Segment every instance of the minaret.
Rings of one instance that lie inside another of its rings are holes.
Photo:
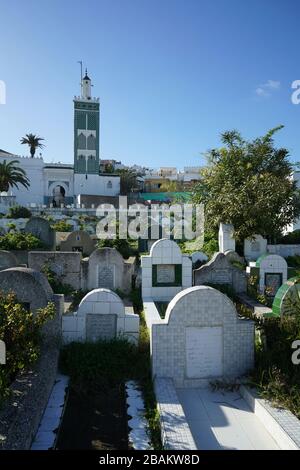
[[[89,174],[99,174],[99,98],[93,98],[91,92],[92,84],[86,69],[85,75],[81,80],[81,96],[75,96],[74,101],[74,174],[85,174],[87,179]]]

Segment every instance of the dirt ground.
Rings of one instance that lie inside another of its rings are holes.
[[[128,432],[125,393],[124,386],[120,388],[112,389],[105,393],[103,392],[83,397],[70,390],[68,400],[57,440],[56,449],[62,450],[67,449],[106,450],[128,450]]]

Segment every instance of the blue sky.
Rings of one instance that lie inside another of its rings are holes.
[[[27,154],[27,149],[19,143],[20,137],[30,131],[46,138],[43,154],[46,161],[73,162],[73,96],[79,93],[79,59],[86,64],[94,84],[93,93],[100,97],[101,107],[100,153],[102,158],[116,158],[127,164],[135,163],[152,167],[197,165],[203,163],[202,152],[219,145],[219,136],[222,131],[237,128],[248,138],[260,135],[279,124],[286,125],[276,138],[276,143],[289,148],[292,160],[300,161],[300,107],[291,103],[291,82],[300,78],[299,27],[300,3],[296,0],[252,0],[248,2],[237,0],[79,0],[0,0],[0,80],[5,81],[7,89],[6,105],[0,105],[0,148],[19,154]]]

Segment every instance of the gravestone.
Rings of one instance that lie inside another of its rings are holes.
[[[203,285],[207,284],[220,285],[228,285],[237,293],[242,293],[247,291],[247,277],[246,272],[241,269],[236,267],[229,262],[226,256],[222,253],[215,253],[211,260],[207,263],[194,271],[194,285]]]
[[[2,250],[0,250],[0,271],[8,268],[15,267],[19,264],[18,263],[16,256],[12,253],[8,251]]]
[[[142,278],[142,295],[143,299],[151,299],[159,301],[166,301],[171,300],[181,289],[192,286],[192,262],[188,255],[183,255],[177,243],[169,239],[162,239],[155,242],[152,246],[149,255],[141,256]]]
[[[284,258],[278,255],[268,254],[263,255],[256,261],[255,266],[259,271],[258,277],[259,275],[258,289],[261,294],[265,294],[270,297],[274,297],[277,291],[283,283],[285,283],[287,279],[287,273],[288,269],[286,261]]]
[[[169,303],[164,320],[156,321],[152,324],[150,335],[152,358],[152,371],[153,377],[165,377],[172,378],[176,387],[199,387],[217,379],[235,379],[247,373],[254,366],[254,321],[239,317],[234,305],[228,297],[217,290],[207,286],[196,286],[181,291]]]
[[[229,224],[220,223],[219,230],[218,240],[219,244],[219,252],[224,253],[229,250],[231,250],[235,251],[234,229],[233,225]]]
[[[89,256],[96,248],[97,241],[92,239],[88,233],[83,231],[75,231],[70,233],[69,233],[65,239],[61,241],[60,246],[61,251],[78,251],[82,252],[84,256]]]
[[[80,303],[76,314],[68,315],[63,315],[63,339],[65,343],[73,341],[83,341],[94,342],[100,340],[112,340],[122,336],[137,345],[139,334],[139,316],[133,313],[133,309],[126,310],[122,300],[117,294],[108,289],[100,288],[91,291],[84,297]]]
[[[254,235],[254,237],[253,238],[249,238],[244,240],[244,255],[247,261],[255,261],[261,256],[266,253],[267,253],[267,240],[260,235]]]
[[[55,250],[55,232],[50,226],[49,222],[45,219],[41,217],[33,217],[26,223],[24,231],[27,233],[30,233],[41,240],[45,247],[51,250]]]
[[[132,281],[135,271],[135,259],[131,258],[124,260],[120,253],[114,248],[108,248],[106,247],[95,250],[90,256],[88,262],[88,269],[87,273],[86,286],[88,290],[99,288],[119,289],[124,292],[129,292],[132,287]]]
[[[53,298],[53,292],[45,276],[39,272],[29,268],[15,267],[0,271],[0,281],[1,291],[6,293],[11,292],[15,293],[18,301],[26,306],[31,311],[35,313],[38,309],[46,306]]]
[[[300,299],[300,285],[298,277],[288,279],[285,283],[284,282],[281,286],[277,291],[272,306],[272,311],[275,316],[295,315],[296,311],[297,312]]]

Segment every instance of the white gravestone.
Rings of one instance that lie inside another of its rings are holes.
[[[233,225],[229,224],[220,223],[219,232],[219,252],[224,253],[229,250],[231,250],[235,251],[234,229]]]

